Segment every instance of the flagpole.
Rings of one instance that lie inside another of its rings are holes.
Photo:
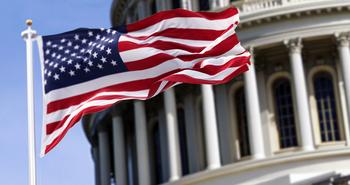
[[[27,98],[28,120],[28,151],[29,169],[28,167],[29,173],[29,185],[36,185],[36,167],[35,156],[36,158],[35,151],[35,129],[34,108],[33,75],[33,53],[32,44],[36,36],[36,32],[31,28],[32,24],[32,20],[28,19],[26,22],[27,25],[27,29],[21,33],[22,38],[25,40],[26,44],[26,50],[27,72]]]

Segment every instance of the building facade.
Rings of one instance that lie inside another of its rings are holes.
[[[298,184],[348,183],[350,171],[350,132],[349,128],[350,108],[350,0],[240,0],[236,1],[222,0],[114,0],[111,10],[111,20],[113,26],[136,21],[163,10],[181,8],[197,11],[218,11],[233,5],[239,8],[241,21],[237,33],[243,45],[252,52],[251,69],[226,84],[216,86],[181,84],[156,97],[146,101],[128,101],[120,103],[105,111],[84,117],[84,128],[92,147],[92,156],[95,164],[96,184],[141,185],[161,184],[174,185],[196,185],[261,184],[276,185]]]

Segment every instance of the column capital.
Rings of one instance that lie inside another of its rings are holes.
[[[350,32],[344,32],[340,33],[335,33],[334,35],[336,39],[338,47],[349,47],[350,39]]]
[[[247,49],[253,57],[254,53],[255,47],[253,46],[248,46],[247,48],[249,49]]]
[[[250,59],[251,65],[254,65],[255,61],[255,57],[254,59],[255,55],[254,50],[254,46],[251,46],[247,47],[247,49],[249,52],[251,56]]]
[[[296,38],[294,39],[284,40],[284,42],[283,42],[285,46],[289,49],[289,53],[301,53],[302,47],[303,47],[302,43],[302,39],[300,38]]]

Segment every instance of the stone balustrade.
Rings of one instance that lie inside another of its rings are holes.
[[[240,10],[242,14],[248,13],[261,11],[273,9],[278,8],[285,6],[291,6],[302,3],[309,3],[323,1],[328,1],[326,0],[240,0],[242,1],[233,2],[232,6],[233,5],[236,6]]]

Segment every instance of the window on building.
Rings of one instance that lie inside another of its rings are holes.
[[[182,1],[178,0],[172,0],[172,7],[173,9],[180,8],[180,2]]]
[[[244,87],[240,87],[234,94],[234,100],[237,118],[237,132],[239,144],[239,148],[240,156],[241,157],[249,156],[251,153],[250,154],[249,135],[248,130],[247,115],[246,108],[244,91]]]
[[[285,148],[294,147],[298,145],[297,137],[295,120],[293,106],[293,102],[291,90],[291,85],[289,79],[283,78],[276,81],[273,85],[273,91],[275,107],[275,111],[279,140],[280,148]]]
[[[148,120],[149,130],[149,137],[148,135],[149,143],[149,149],[152,179],[152,184],[161,184],[165,182],[169,179],[169,160],[167,150],[167,144],[168,144],[166,132],[165,128],[165,123],[162,117],[160,112],[159,117],[152,118],[149,122]]]
[[[179,136],[180,152],[181,158],[182,174],[185,175],[189,174],[189,166],[187,146],[187,136],[185,118],[185,112],[183,107],[178,107],[177,109],[178,127]]]
[[[151,13],[154,14],[157,12],[157,7],[156,0],[151,0],[150,4],[151,6]]]
[[[209,0],[199,0],[199,7],[201,11],[205,11],[210,9]]]
[[[129,119],[133,119],[129,117],[125,118],[127,116],[123,116],[123,119],[125,136],[126,148],[126,155],[127,161],[126,161],[128,177],[128,184],[131,185],[138,184],[137,173],[137,155],[135,130],[135,126],[131,120]]]
[[[198,167],[196,171],[202,170],[206,169],[207,165],[206,156],[205,135],[204,126],[204,115],[203,106],[202,97],[199,97],[199,99],[197,99],[196,105],[197,109],[196,118],[197,120],[196,127],[198,131],[198,132],[192,134],[196,134],[196,136],[197,144],[202,147],[198,147],[199,150],[197,154],[198,157],[197,162]]]
[[[152,134],[151,132],[152,138],[152,143],[153,143],[152,147],[153,155],[152,155],[154,163],[153,167],[154,167],[155,182],[158,184],[164,182],[164,181],[161,174],[162,174],[163,169],[162,168],[162,163],[161,165],[162,159],[161,150],[160,135],[159,122],[157,121],[154,125],[152,129]]]
[[[336,103],[334,92],[332,77],[329,73],[323,72],[316,74],[313,79],[314,90],[316,98],[318,114],[321,138],[322,142],[326,142],[339,141],[341,140],[339,126],[337,118]]]

